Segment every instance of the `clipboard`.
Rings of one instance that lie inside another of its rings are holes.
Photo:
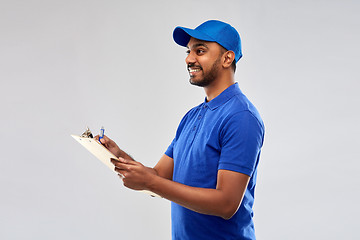
[[[97,158],[113,171],[115,172],[114,167],[115,166],[111,163],[110,159],[113,158],[117,159],[118,158],[96,140],[93,138],[80,136],[74,135],[70,135],[78,142],[90,152]]]
[[[103,163],[114,172],[117,174],[119,173],[115,171],[114,166],[111,162],[110,158],[114,158],[117,159],[117,157],[112,153],[98,141],[94,139],[92,134],[88,127],[87,130],[80,136],[71,134],[71,136],[85,148],[90,152]],[[142,192],[149,194],[153,197],[161,197],[161,196],[150,191],[146,190],[142,190]]]

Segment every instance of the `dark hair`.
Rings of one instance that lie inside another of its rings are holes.
[[[235,74],[236,68],[236,61],[234,58],[234,62],[233,60],[231,67],[232,66],[234,72]]]

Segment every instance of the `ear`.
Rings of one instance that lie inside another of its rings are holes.
[[[223,56],[224,56],[223,66],[224,68],[228,68],[231,67],[232,64],[235,58],[235,53],[232,51],[229,51],[225,52]]]

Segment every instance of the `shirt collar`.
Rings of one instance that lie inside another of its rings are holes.
[[[206,101],[206,96],[205,99],[204,105],[206,105],[212,110],[213,110],[225,103],[231,98],[234,96],[242,93],[239,87],[237,81],[236,83],[230,86],[226,89],[220,94],[215,98],[209,102]]]

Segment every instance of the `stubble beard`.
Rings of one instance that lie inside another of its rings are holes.
[[[210,70],[207,74],[204,74],[204,72],[203,72],[204,76],[202,80],[197,81],[193,81],[193,80],[190,76],[189,82],[193,85],[201,87],[206,87],[213,83],[216,79],[218,75],[218,71],[217,68],[220,61],[220,58],[218,58],[213,64]]]

